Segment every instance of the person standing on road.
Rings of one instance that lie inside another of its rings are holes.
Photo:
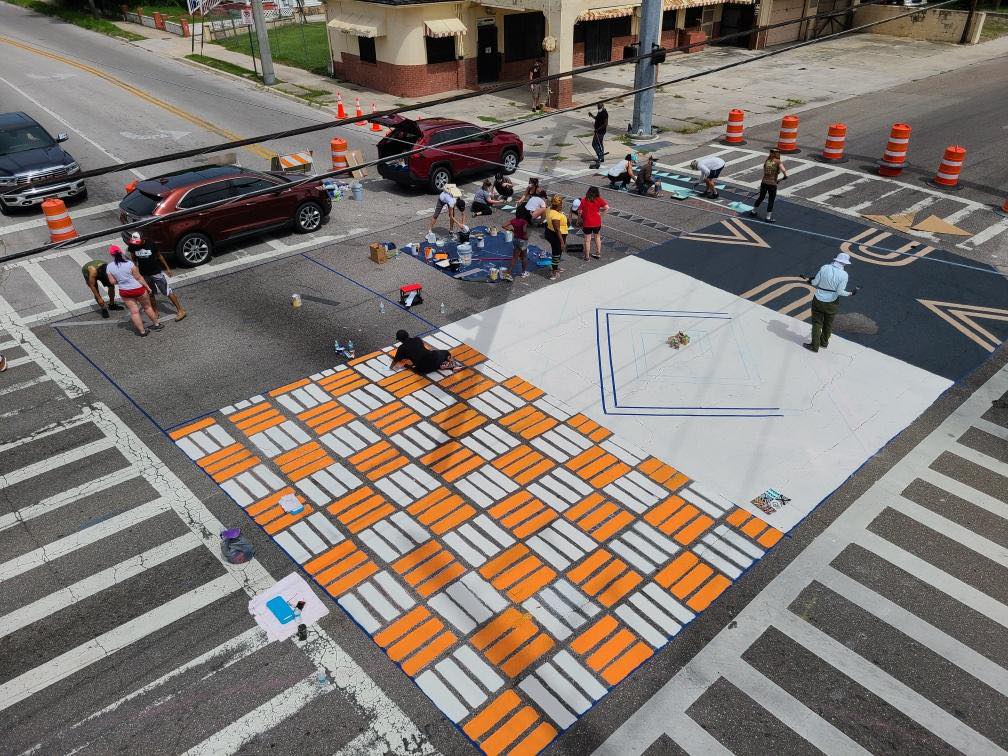
[[[810,343],[803,344],[804,348],[812,352],[818,352],[819,348],[827,348],[832,331],[832,325],[839,308],[839,296],[854,296],[861,287],[857,287],[852,291],[846,290],[848,275],[844,266],[851,264],[848,253],[839,253],[833,261],[822,266],[814,277],[805,277],[810,284],[816,287],[812,303],[812,330]]]
[[[542,83],[535,80],[543,76],[543,60],[540,58],[535,61],[529,73],[530,86],[532,101],[532,110],[535,111],[542,109],[542,105],[541,101],[542,95]]]
[[[92,260],[82,266],[82,274],[97,303],[101,309],[102,318],[109,318],[109,310],[124,310],[123,306],[115,303],[115,283],[109,280],[107,273],[107,263],[99,260]],[[108,299],[107,307],[98,287],[99,283],[105,287]]]
[[[768,201],[765,221],[773,224],[772,214],[778,187],[778,182],[787,179],[787,173],[782,164],[779,149],[771,148],[768,157],[763,166],[763,176],[761,182],[757,201],[748,214],[753,217],[758,217],[757,210],[766,197]]]
[[[555,194],[551,199],[549,208],[545,214],[547,228],[545,234],[546,240],[551,244],[552,258],[551,262],[552,268],[550,280],[557,280],[562,269],[560,267],[563,253],[566,248],[566,240],[568,232],[568,218],[562,211],[563,199],[559,194]]]
[[[589,256],[595,259],[601,259],[601,242],[600,235],[602,224],[602,215],[609,209],[609,205],[600,195],[598,187],[590,186],[578,209],[581,219],[584,238],[584,259],[588,260]],[[595,246],[595,253],[591,253],[593,239]]]
[[[705,183],[706,189],[703,195],[717,200],[719,195],[717,191],[715,181],[720,175],[725,165],[725,161],[717,156],[711,156],[691,161],[691,169],[699,171],[701,180]]]
[[[113,245],[108,248],[113,260],[107,267],[108,278],[119,285],[121,295],[130,313],[131,320],[139,336],[146,337],[149,331],[145,328],[140,313],[141,307],[151,321],[151,329],[159,331],[163,328],[157,313],[151,305],[148,296],[150,288],[134,263],[127,258],[119,246]]]
[[[509,272],[513,274],[519,259],[521,263],[521,278],[528,278],[527,254],[528,246],[528,222],[523,218],[516,217],[506,222],[502,227],[512,231],[512,239],[513,253]]]
[[[153,249],[151,245],[145,243],[139,232],[133,232],[127,245],[130,255],[150,289],[149,297],[152,309],[157,310],[156,291],[168,297],[176,311],[176,322],[183,320],[188,313],[182,306],[177,295],[171,287],[168,276],[171,272],[169,265],[160,251]]]
[[[597,112],[592,116],[593,120],[593,135],[592,146],[596,155],[596,159],[589,168],[598,169],[603,161],[605,156],[604,145],[604,140],[608,125],[609,116],[604,103],[599,103]]]

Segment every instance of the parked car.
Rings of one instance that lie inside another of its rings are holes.
[[[405,185],[424,185],[439,193],[446,185],[465,175],[493,173],[499,169],[508,174],[513,173],[523,158],[523,142],[515,133],[502,130],[487,131],[481,127],[462,121],[444,118],[429,118],[409,119],[400,115],[378,116],[372,120],[393,130],[377,144],[379,159],[422,147],[430,147],[414,154],[377,163],[380,176]],[[438,144],[445,144],[444,149],[437,149]]]
[[[39,204],[47,197],[86,199],[87,191],[84,180],[70,178],[81,172],[81,168],[71,155],[59,145],[68,139],[67,133],[59,133],[55,139],[36,121],[23,112],[0,114],[0,213],[7,214],[11,208],[28,207]],[[40,181],[65,177],[66,181],[39,187]]]
[[[179,265],[191,268],[206,263],[216,247],[222,243],[288,226],[304,233],[317,230],[331,211],[331,198],[318,180],[212,208],[145,226],[141,233],[166,254],[173,252]],[[159,216],[227,198],[239,198],[246,194],[272,186],[282,186],[302,176],[260,172],[237,166],[228,165],[190,168],[136,183],[120,203],[120,222],[127,223]]]

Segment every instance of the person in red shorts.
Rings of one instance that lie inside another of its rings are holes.
[[[587,191],[585,196],[581,201],[578,210],[581,220],[584,237],[584,259],[588,260],[590,256],[595,259],[601,259],[601,246],[600,233],[602,225],[602,215],[609,209],[609,205],[600,195],[599,188],[592,186]],[[596,252],[590,253],[593,238]]]
[[[150,333],[144,326],[140,313],[141,308],[151,321],[151,329],[158,331],[163,328],[158,315],[151,305],[149,297],[150,288],[134,263],[127,258],[120,247],[113,245],[108,248],[113,261],[107,265],[108,279],[119,286],[121,297],[129,310],[131,320],[139,336],[144,337]]]

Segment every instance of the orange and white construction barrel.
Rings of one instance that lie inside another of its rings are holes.
[[[49,229],[51,240],[54,243],[76,238],[78,235],[63,200],[56,198],[47,198],[42,203],[42,209]]]
[[[338,170],[348,168],[347,151],[348,146],[345,139],[339,137],[335,137],[330,141],[332,165],[333,170]]]
[[[995,212],[1003,216],[1008,217],[1008,199],[1006,199],[1000,208],[994,207]]]
[[[878,169],[879,175],[890,177],[898,176],[905,165],[911,131],[910,125],[902,123],[892,124],[890,135]]]
[[[940,165],[931,183],[941,189],[960,189],[958,185],[960,174],[966,155],[966,149],[958,145],[950,145],[945,150]]]
[[[744,145],[746,142],[743,137],[744,131],[744,112],[740,109],[732,109],[729,113],[725,136],[723,143],[735,145]]]
[[[779,133],[779,137],[777,148],[782,154],[794,154],[800,151],[797,145],[799,121],[798,117],[794,115],[785,115],[782,120]]]
[[[821,161],[838,163],[848,161],[844,154],[847,128],[845,124],[841,123],[835,123],[829,125],[824,147],[820,157]]]

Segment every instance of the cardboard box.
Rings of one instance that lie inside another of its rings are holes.
[[[379,243],[374,242],[369,245],[370,255],[371,260],[379,264],[387,263],[388,257],[385,247]]]
[[[346,154],[348,165],[352,169],[356,166],[360,166],[365,162],[363,152],[359,150],[349,150]],[[350,171],[353,178],[358,180],[367,176],[367,172],[365,168],[359,168]]]

